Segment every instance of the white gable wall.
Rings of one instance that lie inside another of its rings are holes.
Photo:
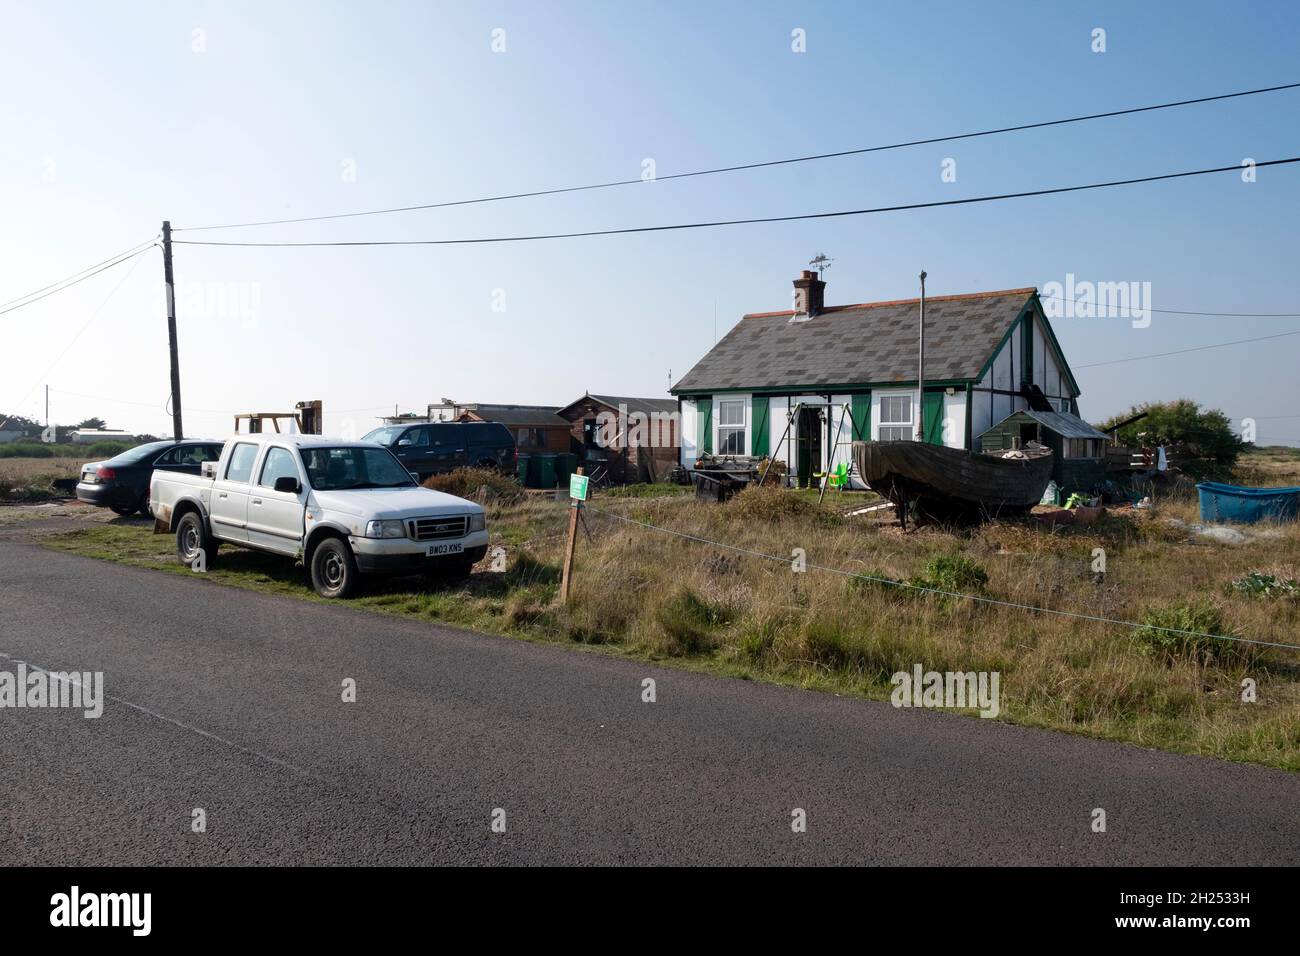
[[[1013,413],[1028,407],[1027,401],[1019,395],[996,394],[996,391],[1018,391],[1023,368],[1022,333],[1018,326],[998,353],[989,369],[976,385],[973,393],[971,432],[973,441],[983,432]],[[1053,349],[1042,321],[1036,314],[1032,316],[1033,331],[1032,344],[1033,373],[1032,380],[1057,407],[1065,400],[1064,410],[1070,410],[1071,389]]]

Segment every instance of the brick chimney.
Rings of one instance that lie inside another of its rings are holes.
[[[825,282],[818,277],[817,273],[810,270],[803,270],[800,277],[794,280],[794,310],[796,314],[812,317],[823,311]]]

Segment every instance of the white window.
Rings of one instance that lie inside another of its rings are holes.
[[[717,455],[744,455],[746,451],[745,416],[745,402],[741,400],[719,401]]]
[[[913,420],[913,399],[911,395],[887,395],[880,398],[880,422],[878,432],[878,441],[910,440],[914,438],[915,430]]]

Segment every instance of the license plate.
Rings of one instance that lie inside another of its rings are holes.
[[[427,556],[435,556],[462,553],[464,548],[463,542],[451,543],[432,544],[428,546]]]

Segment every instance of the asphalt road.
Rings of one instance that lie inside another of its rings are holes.
[[[19,660],[48,669],[103,671],[108,702],[99,720],[65,710],[0,709],[0,859],[19,864],[429,863],[934,864],[1255,864],[1300,862],[1300,777],[1256,767],[1178,756],[959,716],[707,676],[325,605],[272,597],[0,541],[0,655],[0,670],[14,671]],[[645,677],[656,679],[657,703],[640,700]],[[1107,813],[1106,833],[1091,832],[1092,809]],[[791,832],[793,809],[806,810],[807,831]],[[206,813],[206,833],[191,832],[193,809]],[[505,834],[489,829],[495,808],[505,810]],[[343,679],[356,680],[357,700],[342,702]]]

